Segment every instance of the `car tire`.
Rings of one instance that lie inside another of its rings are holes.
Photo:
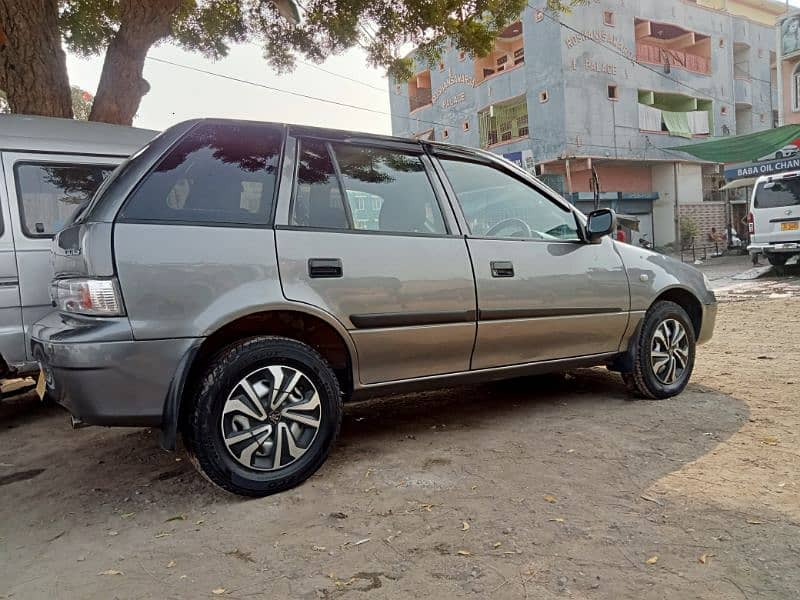
[[[214,484],[234,494],[257,497],[278,493],[298,485],[312,475],[324,462],[339,433],[342,411],[340,387],[332,369],[320,354],[305,344],[286,338],[261,336],[245,339],[225,348],[213,358],[195,387],[195,397],[185,420],[184,435],[190,458],[201,473]]]
[[[789,257],[784,255],[778,254],[768,254],[767,259],[770,264],[774,266],[780,267],[785,265]]]
[[[694,328],[686,311],[678,304],[667,301],[660,301],[653,305],[646,313],[633,349],[633,371],[621,374],[626,386],[634,395],[650,399],[662,399],[680,394],[688,383],[694,366],[696,342]]]

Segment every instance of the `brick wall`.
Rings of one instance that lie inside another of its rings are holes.
[[[709,244],[709,237],[712,227],[716,227],[717,231],[724,234],[726,230],[726,223],[725,206],[724,202],[701,202],[703,203],[683,204],[679,205],[680,218],[688,217],[694,220],[697,226],[698,232],[694,243],[698,246]]]

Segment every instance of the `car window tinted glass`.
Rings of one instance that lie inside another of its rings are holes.
[[[60,230],[70,221],[74,214],[87,204],[108,174],[113,171],[114,166],[106,165],[59,165],[43,163],[18,163],[15,167],[16,188],[21,214],[21,223],[23,231],[28,237],[49,237]]]
[[[420,156],[396,151],[348,144],[332,144],[341,174],[355,228],[389,232],[445,234],[446,230],[443,217],[425,168]]]
[[[292,225],[320,228],[347,229],[349,224],[334,166],[326,142],[310,139],[301,139],[300,144],[300,151],[291,221]]]
[[[800,177],[790,179],[780,180],[758,186],[755,196],[754,208],[776,208],[789,206],[800,205]]]
[[[123,218],[131,220],[216,223],[225,224],[266,224],[270,218],[282,138],[282,128],[272,125],[244,124],[201,124],[184,137],[145,179],[123,210]]]
[[[504,172],[488,165],[452,160],[441,160],[442,165],[455,192],[472,234],[477,236],[579,241],[576,221],[572,212],[562,208],[532,187]]]

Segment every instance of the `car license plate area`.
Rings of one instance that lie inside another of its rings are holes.
[[[790,221],[781,223],[781,231],[796,231],[800,229],[800,221]]]

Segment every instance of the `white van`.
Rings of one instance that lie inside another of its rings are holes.
[[[27,334],[28,327],[52,309],[48,291],[51,278],[50,249],[53,235],[65,225],[75,212],[85,205],[108,174],[121,162],[153,138],[155,131],[105,124],[52,118],[15,115],[0,115],[0,379],[36,373],[38,366],[31,355]]]
[[[748,226],[751,239],[748,248],[750,254],[763,254],[772,265],[783,266],[792,255],[800,254],[800,171],[792,171],[775,175],[759,177],[753,190],[748,218]]]

